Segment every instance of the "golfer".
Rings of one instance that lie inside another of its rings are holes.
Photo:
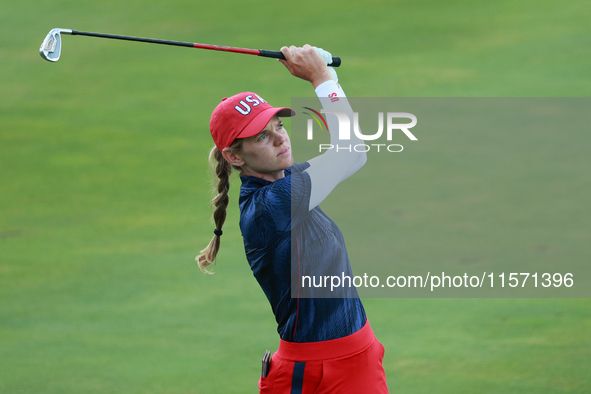
[[[329,298],[292,298],[292,262],[298,269],[294,273],[309,272],[309,267],[326,267],[353,277],[342,234],[337,227],[318,206],[339,183],[349,177],[365,164],[365,152],[335,152],[331,150],[304,163],[293,164],[290,139],[280,118],[296,114],[289,108],[272,106],[256,93],[244,92],[223,100],[214,110],[209,124],[215,146],[209,155],[218,178],[217,195],[213,200],[215,228],[213,239],[197,258],[200,268],[206,272],[218,252],[228,203],[229,177],[233,168],[239,171],[242,183],[239,201],[240,223],[247,259],[256,278],[270,303],[277,322],[280,341],[278,350],[272,357],[267,371],[264,367],[259,383],[260,393],[388,393],[383,365],[384,348],[375,337],[367,320],[363,306],[358,297]],[[352,110],[333,70],[327,67],[328,52],[307,45],[280,48],[286,60],[280,60],[293,75],[311,83],[325,111],[341,111],[352,115]],[[338,120],[335,114],[327,117],[333,145],[338,144]],[[364,143],[352,136],[351,144]]]

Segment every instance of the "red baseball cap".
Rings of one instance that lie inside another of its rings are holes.
[[[236,139],[251,137],[261,132],[269,122],[273,116],[286,117],[294,116],[296,112],[291,109],[286,107],[274,108],[257,94],[252,92],[243,92],[228,98],[224,98],[220,104],[214,109],[210,121],[210,131],[216,147],[221,151],[225,148],[230,146]]]

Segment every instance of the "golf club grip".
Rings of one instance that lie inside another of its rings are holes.
[[[259,56],[273,58],[286,60],[282,52],[279,51],[261,50]],[[341,64],[341,58],[339,57],[332,57],[332,62],[327,66],[335,67],[339,67]]]

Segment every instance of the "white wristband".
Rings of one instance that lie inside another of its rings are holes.
[[[328,80],[319,85],[315,90],[317,97],[335,97],[329,95],[337,93],[337,97],[346,97],[345,93],[337,82],[333,80]]]

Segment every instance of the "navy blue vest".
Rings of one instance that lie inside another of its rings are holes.
[[[280,338],[286,341],[299,343],[323,341],[340,338],[354,333],[363,327],[366,321],[365,311],[359,297],[341,298],[302,298],[292,297],[292,260],[297,259],[294,283],[315,264],[330,268],[331,272],[353,276],[342,234],[337,226],[318,206],[309,211],[311,183],[309,175],[304,171],[310,164],[302,163],[285,170],[285,177],[273,182],[254,177],[241,176],[242,183],[239,202],[240,210],[240,223],[247,259],[255,277],[269,301],[276,319]]]

